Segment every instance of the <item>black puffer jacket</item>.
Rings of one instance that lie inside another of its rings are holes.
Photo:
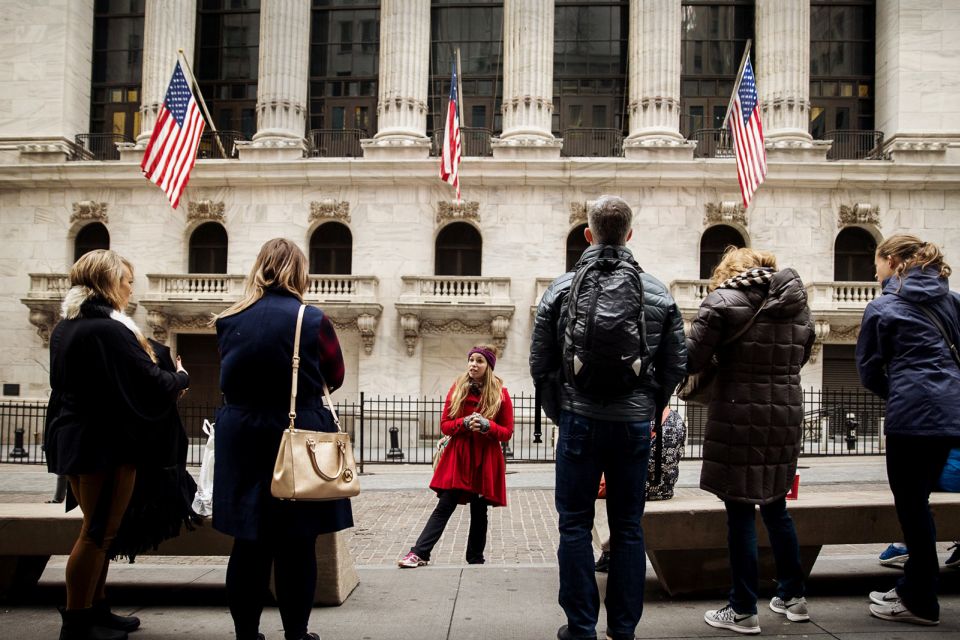
[[[593,245],[587,249],[574,269],[556,279],[545,292],[538,306],[532,340],[530,359],[531,374],[538,389],[543,407],[549,418],[557,423],[561,409],[590,418],[613,421],[653,420],[656,404],[663,404],[685,374],[686,358],[682,319],[678,308],[664,285],[651,275],[642,273],[645,306],[646,338],[652,363],[639,390],[622,397],[602,402],[581,393],[562,381],[562,353],[566,323],[566,306],[567,296],[577,267],[596,259],[605,246]],[[630,250],[625,247],[617,247],[620,258],[637,266]]]
[[[701,372],[716,351],[719,365],[708,410],[700,486],[723,499],[764,505],[785,496],[792,483],[801,446],[803,414],[803,402],[799,371],[808,359],[815,336],[803,284],[794,269],[785,269],[772,275],[769,285],[770,295],[752,327],[730,345],[718,346],[750,321],[768,291],[768,284],[758,284],[745,289],[715,289],[702,303],[687,340],[689,373]]]

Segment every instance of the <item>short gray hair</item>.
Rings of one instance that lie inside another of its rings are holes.
[[[632,211],[626,201],[617,196],[607,195],[602,195],[591,206],[588,213],[588,224],[596,244],[617,245],[624,245],[632,224]]]

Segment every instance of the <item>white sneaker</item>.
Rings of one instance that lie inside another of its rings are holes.
[[[926,626],[935,626],[939,624],[939,620],[934,620],[921,617],[913,613],[899,600],[893,604],[885,605],[871,604],[869,607],[870,613],[874,616],[886,620],[909,623]]]
[[[712,627],[728,629],[743,634],[759,634],[761,631],[757,614],[738,614],[728,605],[718,610],[709,610],[705,613],[704,618],[705,622]]]
[[[887,592],[874,591],[870,592],[869,597],[872,603],[882,606],[893,604],[900,601],[900,598],[896,591],[896,587]]]
[[[769,604],[769,608],[776,613],[785,615],[789,621],[798,622],[809,621],[810,617],[808,613],[807,603],[804,597],[796,597],[785,601],[779,597],[774,597]]]

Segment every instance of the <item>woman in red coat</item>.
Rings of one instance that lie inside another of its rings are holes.
[[[469,350],[466,372],[455,381],[447,395],[441,419],[441,432],[450,438],[437,466],[430,486],[438,495],[438,503],[414,546],[398,563],[401,568],[415,568],[429,563],[431,552],[458,504],[469,504],[471,515],[466,555],[468,564],[483,564],[486,539],[488,505],[506,506],[505,463],[501,443],[510,440],[514,427],[513,409],[510,397],[500,378],[493,374],[496,362],[496,347],[481,345]]]

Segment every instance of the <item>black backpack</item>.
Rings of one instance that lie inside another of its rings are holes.
[[[627,394],[640,386],[648,363],[643,297],[642,271],[639,267],[622,259],[614,247],[603,248],[597,259],[580,267],[573,278],[567,299],[567,322],[565,330],[563,353],[563,367],[566,381],[579,391],[596,398],[611,398]]]

